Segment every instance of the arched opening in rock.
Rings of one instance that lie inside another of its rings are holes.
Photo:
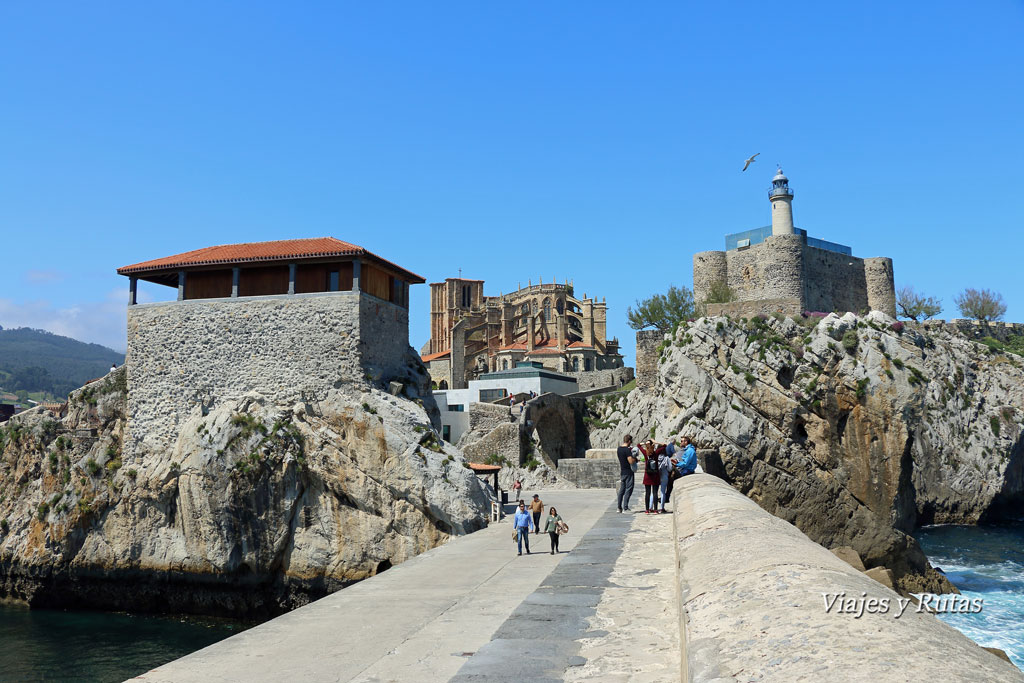
[[[782,366],[777,373],[776,379],[781,386],[786,389],[789,389],[794,378],[795,370],[793,367],[787,366]]]
[[[391,568],[392,564],[389,559],[385,559],[378,563],[376,567],[375,574],[379,574]]]
[[[796,442],[801,444],[806,443],[808,436],[806,429],[806,423],[804,419],[798,416],[794,420],[792,432],[792,437]]]

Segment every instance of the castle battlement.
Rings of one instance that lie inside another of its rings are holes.
[[[809,237],[805,231],[794,227],[792,217],[792,192],[788,186],[788,180],[780,169],[773,179],[773,187],[769,194],[772,210],[771,234],[766,234],[766,228],[726,236],[726,250],[698,252],[693,258],[694,300],[706,301],[713,287],[725,283],[735,298],[727,303],[708,304],[708,313],[746,315],[777,312],[795,315],[807,310],[816,311],[864,312],[876,309],[895,317],[895,290],[892,258],[883,257],[860,258],[852,255],[850,247]]]

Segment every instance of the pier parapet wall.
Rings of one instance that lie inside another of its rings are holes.
[[[905,680],[1024,681],[1020,671],[927,612],[918,612],[916,604],[903,597],[905,608],[900,614],[901,596],[859,571],[807,537],[794,526],[774,516],[725,483],[708,475],[692,475],[676,481],[673,496],[681,627],[683,680],[734,680],[734,672],[757,672],[766,680],[901,681]]]

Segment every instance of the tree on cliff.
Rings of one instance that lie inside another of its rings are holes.
[[[898,316],[918,321],[931,318],[939,314],[942,310],[941,299],[917,293],[912,286],[907,286],[900,289],[897,294],[896,301]]]
[[[666,294],[657,294],[643,300],[636,302],[636,310],[632,307],[627,308],[628,323],[632,329],[639,330],[649,327],[653,327],[663,332],[671,331],[682,322],[695,316],[696,311],[692,291],[685,287],[671,286]]]
[[[981,321],[998,321],[1005,315],[1007,307],[1001,294],[985,289],[979,290],[968,288],[955,297],[954,301],[963,316]]]

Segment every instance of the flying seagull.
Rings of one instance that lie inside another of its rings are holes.
[[[750,164],[754,162],[755,161],[755,157],[756,157],[761,153],[757,153],[746,159],[745,164],[742,170],[742,171],[746,171]]]

